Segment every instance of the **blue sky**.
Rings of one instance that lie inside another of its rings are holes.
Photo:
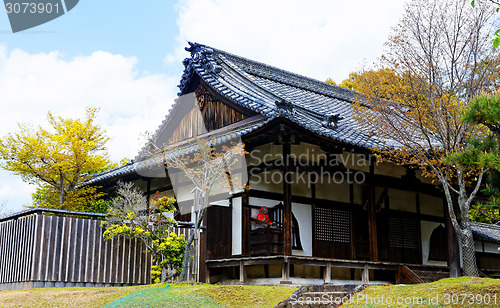
[[[173,1],[161,0],[135,1],[125,0],[81,0],[75,8],[66,14],[52,21],[31,29],[14,34],[13,35],[5,11],[0,10],[0,41],[9,48],[19,48],[30,53],[49,52],[55,50],[61,51],[66,58],[81,55],[87,55],[97,50],[103,50],[128,57],[134,56],[140,59],[138,68],[152,73],[164,73],[170,69],[162,63],[164,56],[174,48],[173,38],[177,35],[176,14],[176,9]]]
[[[125,157],[133,158],[144,142],[143,134],[157,129],[176,96],[183,68],[181,60],[188,55],[183,49],[187,40],[198,42],[321,80],[331,77],[338,82],[348,77],[349,72],[359,69],[364,63],[371,64],[383,51],[383,45],[390,33],[390,27],[396,25],[403,12],[403,0],[369,0],[347,1],[255,0],[251,2],[228,0],[150,0],[146,1],[114,0],[81,0],[75,8],[59,18],[34,28],[13,34],[5,10],[0,10],[0,137],[17,130],[16,123],[30,123],[35,126],[45,124],[47,111],[66,117],[83,117],[86,106],[100,107],[98,121],[112,139],[108,147],[111,158],[116,161]],[[8,210],[17,211],[29,204],[34,187],[23,183],[20,178],[0,169],[0,203],[6,203]]]

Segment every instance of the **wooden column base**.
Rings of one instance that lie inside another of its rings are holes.
[[[330,283],[331,283],[331,264],[332,263],[328,262],[325,269],[324,282],[325,284]]]
[[[240,261],[239,270],[239,280],[241,284],[244,284],[246,280],[246,269],[244,265],[244,261]]]
[[[369,272],[368,265],[365,265],[362,271],[362,284],[368,284],[369,282]]]
[[[282,265],[282,279],[280,282],[280,284],[289,284],[293,283],[290,281],[290,264],[288,260],[288,259],[285,258],[284,262]]]

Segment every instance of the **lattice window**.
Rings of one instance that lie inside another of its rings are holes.
[[[340,210],[328,208],[322,208],[318,207],[315,212],[316,224],[316,239],[319,241],[335,242],[346,243],[350,243],[350,215],[349,211]]]
[[[320,241],[333,241],[333,230],[334,232],[333,224],[333,220],[331,219],[332,215],[332,209],[326,208],[321,208],[317,207],[315,212],[316,220],[316,239]]]
[[[399,248],[418,249],[418,230],[417,221],[403,218],[389,217],[389,246],[395,248]]]
[[[339,242],[348,243],[350,242],[350,214],[348,211],[338,210],[332,210],[332,214],[334,233],[333,231],[334,236],[333,238],[335,242]]]

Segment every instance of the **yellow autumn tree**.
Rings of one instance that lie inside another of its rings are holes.
[[[425,175],[440,183],[445,196],[451,221],[459,241],[465,276],[478,276],[475,259],[474,244],[469,215],[469,209],[481,185],[484,173],[495,164],[496,156],[492,154],[491,142],[487,141],[487,131],[478,125],[462,121],[462,112],[476,95],[496,89],[498,55],[493,52],[486,39],[493,24],[493,13],[485,6],[471,8],[470,2],[462,0],[414,0],[407,3],[406,12],[387,43],[388,50],[381,60],[380,68],[351,74],[341,85],[363,93],[354,109],[355,118],[374,133],[373,138],[378,138],[386,142],[384,148],[373,149],[381,158],[398,164],[420,168]],[[455,204],[459,214],[457,218]]]
[[[76,210],[83,203],[98,199],[101,195],[95,187],[81,186],[91,174],[104,170],[109,164],[105,145],[109,138],[105,134],[104,130],[94,123],[97,112],[97,108],[88,108],[86,112],[86,119],[66,119],[54,116],[50,111],[47,116],[50,126],[49,130],[39,127],[35,130],[27,124],[19,124],[20,132],[12,133],[0,139],[0,167],[20,176],[26,182],[39,185],[37,191],[34,195],[36,205],[43,205],[47,207]]]

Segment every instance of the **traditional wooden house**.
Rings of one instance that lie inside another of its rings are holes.
[[[180,84],[180,96],[194,93],[194,104],[182,99],[177,101],[151,140],[152,144],[184,147],[203,137],[214,144],[240,138],[249,153],[246,158],[249,189],[221,193],[211,197],[211,204],[204,221],[205,228],[201,238],[200,280],[209,282],[224,281],[257,282],[308,283],[361,280],[365,281],[414,282],[449,276],[449,266],[456,269],[459,262],[458,246],[447,215],[447,209],[441,193],[431,182],[412,170],[388,163],[378,163],[370,154],[369,148],[383,146],[383,141],[352,118],[353,102],[358,98],[355,92],[286,71],[203,45],[190,43],[190,57],[184,60],[185,69]],[[91,182],[110,190],[118,180],[135,182],[149,197],[156,192],[176,197],[179,204],[193,204],[193,196],[189,183],[185,182],[185,188],[175,188],[167,170],[151,170],[151,160],[143,159],[147,146],[134,162],[94,177]],[[491,259],[484,270],[499,270],[498,252],[489,249]],[[272,225],[264,226],[256,219],[263,206],[267,207]],[[181,213],[176,219],[190,221],[190,213]]]

